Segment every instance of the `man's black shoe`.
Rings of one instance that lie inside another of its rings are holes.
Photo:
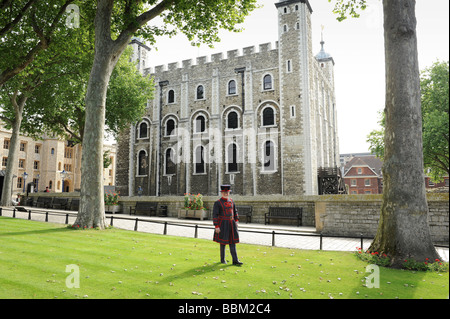
[[[240,266],[244,264],[238,260],[239,261],[233,261],[233,265]]]

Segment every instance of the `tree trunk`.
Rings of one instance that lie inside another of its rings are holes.
[[[85,99],[86,104],[85,123],[82,146],[81,183],[80,205],[78,215],[75,224],[83,228],[91,228],[91,227],[103,229],[107,226],[105,218],[103,168],[103,151],[106,95],[110,77],[113,70],[120,56],[125,49],[128,41],[122,46],[115,45],[111,38],[110,23],[113,1],[109,0],[105,1],[98,1],[98,6],[95,21],[95,54]]]
[[[3,183],[3,188],[2,193],[1,202],[0,206],[12,206],[12,188],[14,172],[17,172],[18,162],[19,141],[20,141],[19,135],[21,122],[22,118],[16,118],[12,126],[12,131],[11,136],[8,153],[8,158],[5,177]]]
[[[1,201],[0,206],[12,206],[12,189],[14,172],[17,172],[18,162],[18,158],[20,138],[20,130],[22,119],[23,109],[27,99],[26,95],[21,95],[18,102],[17,97],[18,92],[17,90],[11,98],[11,102],[14,109],[15,115],[13,122],[11,124],[12,130],[8,154],[8,158],[5,177],[4,179],[3,186]],[[25,179],[23,182],[25,183]]]
[[[400,268],[405,259],[413,259],[421,262],[428,258],[432,260],[439,257],[432,242],[428,222],[428,207],[424,179],[422,143],[422,129],[420,87],[416,31],[415,0],[383,0],[384,18],[386,73],[386,108],[385,153],[383,171],[383,177],[384,189],[380,220],[376,236],[369,250],[373,252],[386,253],[392,258],[391,267]]]

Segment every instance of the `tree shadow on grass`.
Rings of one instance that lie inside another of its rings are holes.
[[[52,233],[65,232],[72,231],[71,229],[64,227],[58,227],[60,228],[56,228],[37,230],[21,231],[0,233],[0,237],[16,236],[23,235],[35,235]]]

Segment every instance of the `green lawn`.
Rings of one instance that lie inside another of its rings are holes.
[[[398,298],[402,299],[419,298],[449,298],[449,273],[417,272],[380,268],[380,288],[366,288],[366,264],[356,258],[353,253],[303,250],[241,244],[237,245],[239,257],[245,264],[241,267],[219,264],[219,245],[207,240],[157,235],[114,229],[102,231],[94,230],[70,230],[63,225],[0,217],[0,298],[59,298],[162,298],[167,299],[186,298],[233,299],[317,298],[353,299]],[[66,265],[76,265],[79,270],[79,288],[68,288],[65,279],[73,277],[76,273],[66,272]]]

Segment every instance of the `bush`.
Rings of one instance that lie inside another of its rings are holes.
[[[431,261],[427,257],[424,262],[419,262],[413,259],[405,259],[403,264],[403,268],[408,270],[421,271],[429,271],[444,272],[448,272],[449,268],[449,264],[438,259]],[[361,260],[366,262],[370,264],[374,264],[380,266],[389,267],[391,260],[389,256],[383,253],[381,254],[377,252],[364,251],[363,252],[361,248],[357,247],[356,256]]]
[[[370,264],[373,264],[386,267],[390,265],[390,258],[385,254],[381,254],[377,252],[370,252],[368,251],[364,252],[361,248],[357,247],[357,249],[356,256],[363,261],[364,261]]]

